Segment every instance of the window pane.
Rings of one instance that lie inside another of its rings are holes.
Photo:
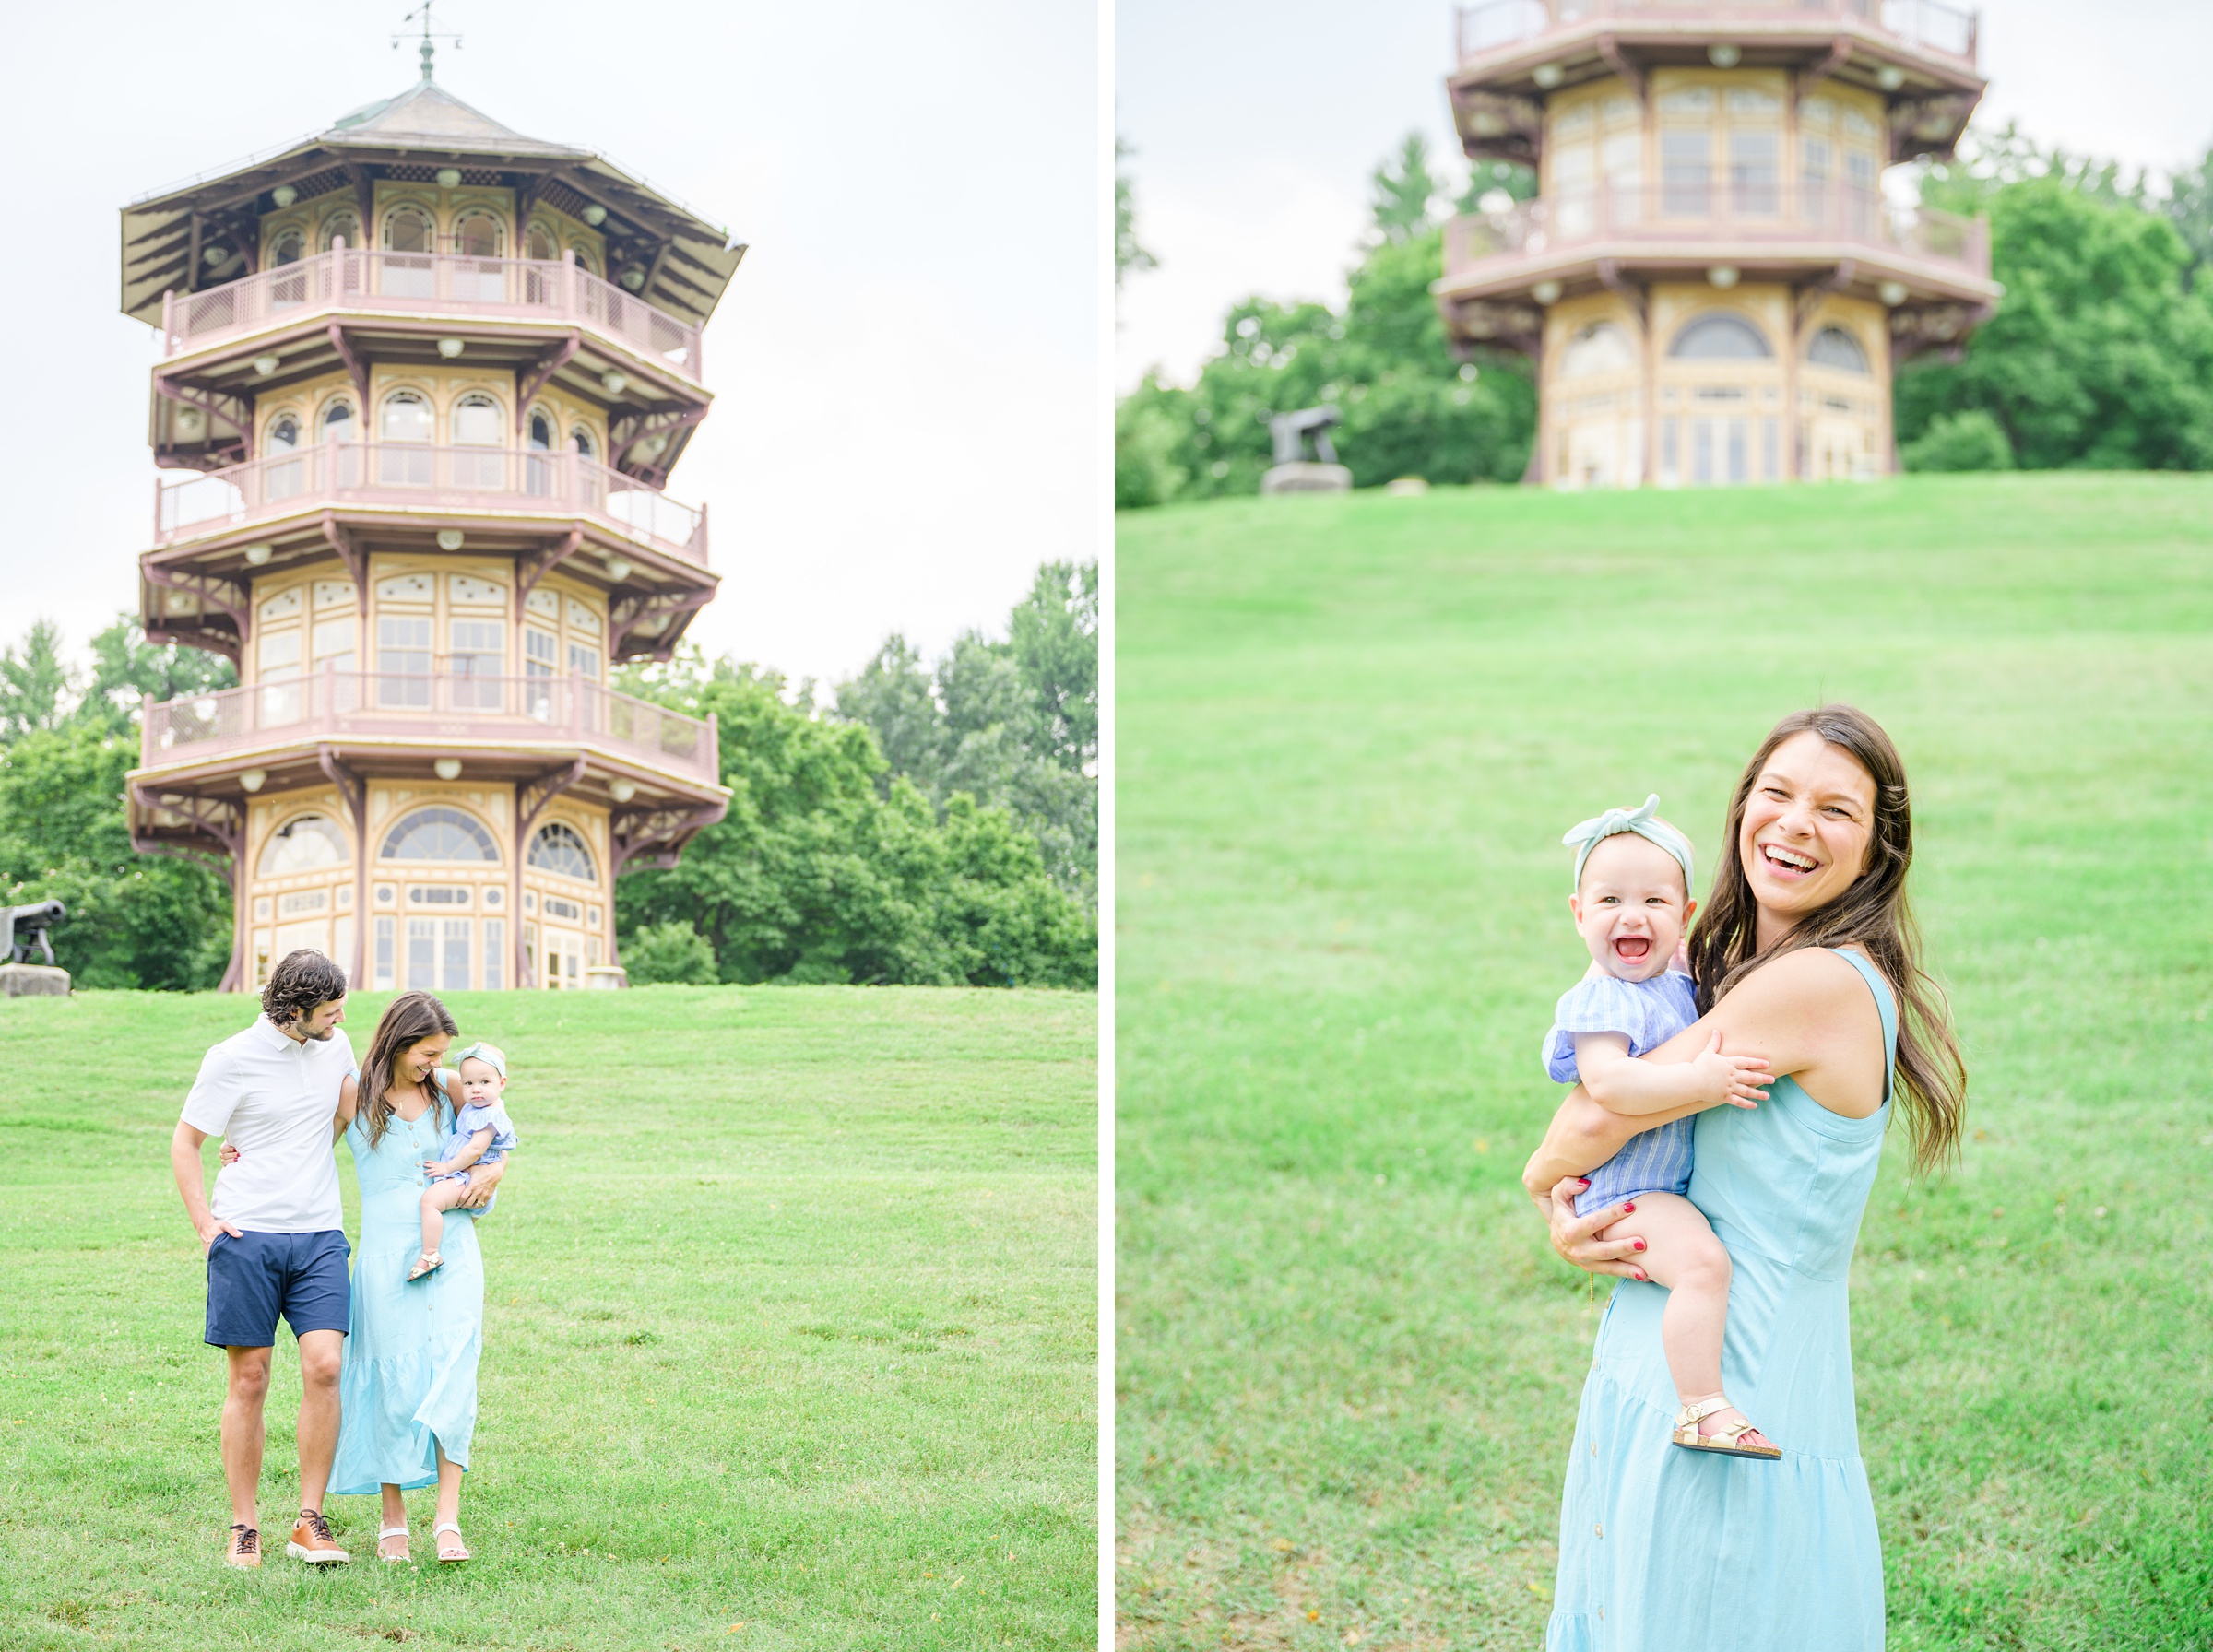
[[[435,990],[434,971],[437,921],[430,918],[408,918],[407,973],[405,985],[407,990]]]
[[[499,407],[487,401],[466,402],[456,409],[454,417],[454,439],[456,443],[477,445],[499,445],[503,440]]]
[[[503,919],[490,918],[483,921],[483,985],[486,990],[500,990],[503,988],[504,967],[504,924]]]
[[[470,985],[471,920],[465,918],[449,918],[443,921],[444,938],[440,989],[447,991],[467,990]]]
[[[373,984],[377,990],[389,990],[394,984],[396,919],[381,916],[375,919],[374,936]]]

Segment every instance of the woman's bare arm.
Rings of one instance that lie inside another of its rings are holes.
[[[1884,1061],[1878,1013],[1864,982],[1851,963],[1823,950],[1805,949],[1783,956],[1748,974],[1712,1011],[1640,1059],[1657,1063],[1690,1061],[1705,1051],[1715,1030],[1730,1050],[1764,1057],[1775,1074],[1793,1076],[1817,1103],[1849,1117],[1868,1116],[1881,1104]],[[1633,1135],[1720,1103],[1698,1103],[1628,1118],[1607,1113],[1580,1086],[1564,1098],[1522,1177],[1526,1192],[1542,1206],[1551,1205],[1555,1247],[1578,1266],[1590,1266],[1563,1247],[1563,1226],[1556,1214],[1556,1186],[1605,1163]]]

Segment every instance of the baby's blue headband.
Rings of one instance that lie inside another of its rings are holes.
[[[460,1051],[453,1060],[456,1071],[463,1062],[471,1058],[479,1059],[494,1068],[503,1080],[507,1075],[507,1062],[503,1051],[488,1043],[479,1041]]]
[[[1693,847],[1686,836],[1667,822],[1655,818],[1660,798],[1654,793],[1636,810],[1615,808],[1574,827],[1561,839],[1563,844],[1577,848],[1573,881],[1579,889],[1585,864],[1597,845],[1610,836],[1634,832],[1652,843],[1674,857],[1683,869],[1687,892],[1693,882]]]

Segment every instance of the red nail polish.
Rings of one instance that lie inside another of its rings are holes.
[[[1640,1271],[1635,1274],[1636,1279],[1640,1281],[1646,1281],[1647,1276]]]
[[[1633,1213],[1637,1207],[1632,1203],[1624,1205],[1624,1213]]]
[[[1640,1239],[1634,1240],[1635,1250],[1641,1252],[1646,1249],[1646,1245],[1644,1241]]]

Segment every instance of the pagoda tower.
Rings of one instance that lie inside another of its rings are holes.
[[[590,150],[519,136],[437,86],[427,36],[419,83],[279,150],[136,201],[122,210],[123,311],[160,329],[149,423],[156,465],[185,475],[157,480],[150,547],[139,556],[141,616],[148,637],[219,651],[237,663],[240,688],[147,706],[128,805],[136,846],[211,863],[232,887],[235,945],[224,988],[251,990],[295,947],[327,950],[359,988],[460,990],[616,984],[613,882],[627,867],[672,864],[689,839],[725,812],[716,727],[614,690],[609,673],[622,661],[666,658],[718,582],[709,568],[707,514],[662,490],[712,397],[703,383],[701,332],[746,250],[696,214]]]
[[[1528,478],[1563,488],[1709,485],[1869,477],[1896,469],[1890,395],[1893,367],[1923,349],[1957,350],[1994,303],[1985,222],[1894,205],[1882,193],[1882,170],[1898,160],[1950,155],[1980,96],[1975,16],[1926,0],[1493,0],[1460,11],[1459,66],[1447,81],[1457,128],[1469,157],[1527,163],[1538,171],[1538,197],[1515,204],[1500,193],[1447,226],[1444,275],[1432,290],[1455,340],[1518,348],[1535,361],[1541,417]]]

